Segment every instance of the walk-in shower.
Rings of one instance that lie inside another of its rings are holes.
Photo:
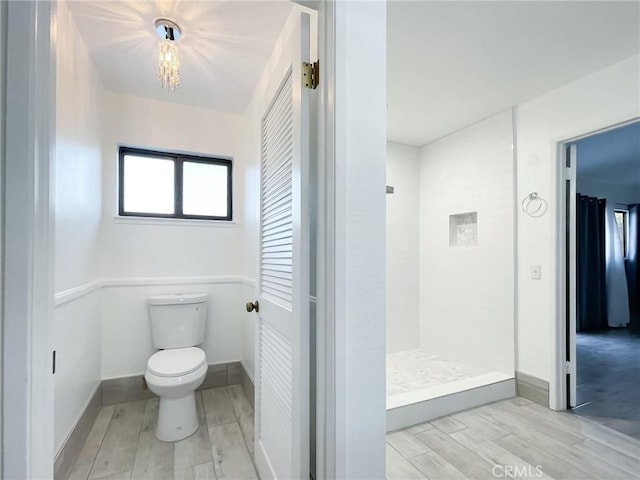
[[[387,197],[387,404],[389,429],[398,428],[480,404],[514,395],[515,216],[513,132],[512,111],[508,110],[419,148],[395,143],[388,143],[388,161],[387,182],[392,191]]]

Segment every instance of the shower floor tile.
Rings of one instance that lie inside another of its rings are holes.
[[[478,369],[474,369],[454,362],[448,361],[420,349],[415,349],[387,355],[387,397],[391,396],[441,385],[482,375],[489,372]]]

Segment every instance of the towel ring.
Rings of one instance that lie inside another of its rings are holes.
[[[536,218],[543,216],[546,212],[547,208],[547,202],[536,192],[532,192],[523,198],[521,203],[521,207],[524,212],[531,217]]]

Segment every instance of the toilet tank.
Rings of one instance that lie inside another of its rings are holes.
[[[196,294],[177,294],[153,296],[148,299],[153,345],[159,349],[181,348],[199,345],[204,341],[205,322],[207,311],[208,296],[205,292]]]

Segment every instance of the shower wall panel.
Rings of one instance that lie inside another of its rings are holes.
[[[393,187],[393,193],[387,194],[387,246],[386,250],[387,276],[387,353],[391,353],[418,348],[419,340],[418,262],[419,248],[418,240],[419,228],[419,148],[388,142],[387,147],[387,185]]]
[[[422,147],[420,153],[420,244],[419,248],[420,330],[420,347],[446,360],[512,375],[515,369],[514,360],[514,171],[512,115],[510,109]],[[457,226],[453,233],[462,237],[459,241],[452,241],[452,219],[466,218],[464,214],[475,220],[473,224]]]

